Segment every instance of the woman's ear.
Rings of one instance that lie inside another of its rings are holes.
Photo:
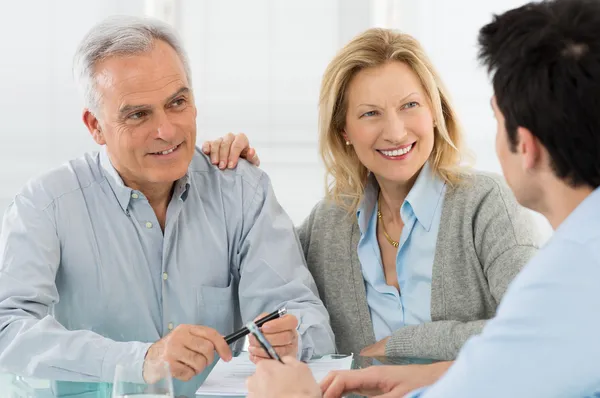
[[[341,131],[343,132],[341,133],[344,139],[347,146],[351,145],[351,141],[350,141],[346,132],[345,131]]]

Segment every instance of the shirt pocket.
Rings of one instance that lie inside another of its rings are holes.
[[[237,285],[231,277],[229,286],[225,287],[221,287],[206,285],[199,286],[198,294],[197,298],[200,310],[201,325],[213,328],[223,335],[232,334],[235,325],[241,323],[235,319],[239,317],[238,302]]]

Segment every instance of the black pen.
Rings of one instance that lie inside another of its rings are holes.
[[[287,308],[283,307],[275,311],[256,321],[255,324],[257,327],[261,327],[266,323],[272,320],[279,318],[283,316],[287,313]],[[225,337],[225,342],[229,345],[250,333],[249,329],[246,327],[244,327],[239,330]]]

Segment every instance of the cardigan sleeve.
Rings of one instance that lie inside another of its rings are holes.
[[[472,244],[487,281],[487,287],[496,303],[500,302],[508,286],[521,269],[535,254],[539,246],[539,239],[530,213],[519,205],[508,187],[500,178],[481,175],[476,178],[485,180],[483,186],[490,187],[483,195],[470,195],[477,198],[468,206],[470,214],[464,214],[460,216],[471,218]],[[486,324],[486,319],[464,322],[453,320],[442,320],[416,325],[406,326],[394,332],[386,345],[386,355],[391,356],[414,357],[448,360],[455,359],[462,346],[472,336],[480,333]],[[459,300],[460,298],[443,295],[445,301]],[[460,246],[444,250],[465,250]]]

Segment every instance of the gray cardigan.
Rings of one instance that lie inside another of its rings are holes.
[[[512,279],[536,252],[540,239],[531,217],[517,202],[502,178],[491,174],[474,172],[459,185],[447,188],[442,212],[432,273],[431,310],[432,322],[414,326],[405,326],[393,333],[386,347],[386,354],[391,356],[418,357],[446,360],[455,359],[459,350],[470,336],[480,333],[486,321],[495,315],[497,306]],[[357,254],[357,247],[360,235],[355,215],[350,215],[339,207],[323,201],[315,206],[310,215],[299,228],[298,232],[308,266],[316,282],[321,297],[330,314],[338,352],[358,354],[364,347],[373,344],[375,340],[361,267]]]

